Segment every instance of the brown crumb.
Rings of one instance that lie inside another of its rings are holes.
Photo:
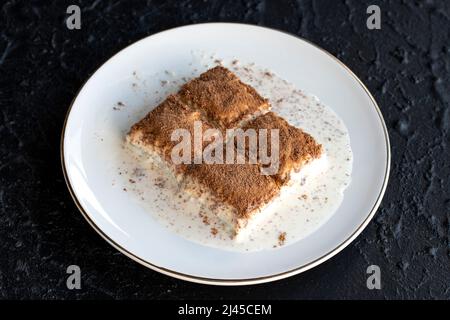
[[[222,64],[222,60],[218,59],[216,59],[215,58],[214,63],[218,64]]]
[[[125,188],[123,188],[123,191],[127,192],[127,189]]]
[[[282,246],[285,242],[286,238],[286,232],[281,232],[278,237],[278,245]]]
[[[214,236],[216,236],[218,232],[217,228],[213,227],[211,229],[211,234]]]
[[[239,63],[240,62],[236,59],[232,61],[232,65],[235,65]]]
[[[163,179],[159,178],[155,180],[155,186],[160,187],[158,188],[163,188],[165,185],[165,181]]]
[[[203,217],[202,215],[202,221],[205,225],[209,225],[210,224],[209,221],[208,217],[204,215]]]
[[[267,71],[265,72],[264,73],[265,76],[270,78],[273,77],[273,74],[270,72]]]
[[[136,181],[132,179],[129,179],[129,182],[134,184]]]
[[[121,108],[125,106],[120,100],[119,103],[118,101],[114,107],[113,105],[113,110],[121,110]]]
[[[302,197],[301,198],[305,200],[309,197],[305,194],[304,194],[300,196]]]
[[[145,173],[143,169],[139,168],[134,168],[132,174],[136,177],[144,177],[145,175]]]

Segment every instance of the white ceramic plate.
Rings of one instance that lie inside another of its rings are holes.
[[[313,267],[332,257],[350,243],[367,225],[378,208],[387,184],[390,162],[390,151],[388,135],[381,113],[370,93],[353,73],[333,56],[309,42],[285,33],[261,27],[237,24],[214,23],[181,27],[150,36],[124,49],[101,66],[82,88],[69,110],[62,134],[61,153],[63,170],[71,193],[81,212],[94,229],[113,246],[131,258],[148,267],[171,276],[200,283],[231,285],[267,282],[297,274]],[[145,113],[154,82],[160,80],[150,75],[170,69],[183,74],[191,59],[193,51],[211,53],[223,58],[236,58],[268,68],[306,92],[314,94],[325,104],[331,107],[344,121],[349,131],[354,158],[351,186],[346,189],[343,202],[335,214],[315,232],[298,242],[275,250],[246,253],[232,252],[207,247],[188,241],[170,232],[157,222],[124,191],[110,182],[117,178],[123,136],[133,122]],[[123,100],[133,113],[114,112],[113,106]]]

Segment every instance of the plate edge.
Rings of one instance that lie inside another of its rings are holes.
[[[379,208],[388,184],[391,161],[391,151],[388,131],[380,109],[376,101],[370,92],[360,79],[346,65],[333,55],[326,50],[306,39],[282,30],[249,24],[237,23],[212,22],[206,23],[192,24],[169,29],[153,34],[135,42],[125,47],[108,59],[92,72],[92,76],[109,61],[128,47],[151,37],[167,32],[178,29],[196,26],[215,25],[240,26],[256,28],[279,32],[294,37],[299,40],[307,43],[326,54],[340,65],[354,78],[367,94],[376,110],[383,129],[387,149],[386,168],[382,186],[377,198],[368,215],[356,230],[344,241],[329,252],[317,259],[297,268],[280,273],[268,276],[245,279],[218,279],[195,276],[178,272],[158,266],[146,261],[135,255],[114,241],[97,226],[81,205],[73,190],[69,180],[65,164],[64,149],[64,141],[67,122],[71,112],[74,102],[91,77],[86,80],[76,94],[69,107],[66,113],[61,134],[60,145],[60,159],[65,182],[72,198],[79,211],[95,231],[105,240],[116,249],[131,259],[153,270],[172,277],[183,280],[203,284],[229,286],[259,284],[278,280],[293,276],[306,271],[326,261],[334,256],[346,247],[364,230]]]

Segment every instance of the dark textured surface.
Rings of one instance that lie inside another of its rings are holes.
[[[299,298],[450,298],[450,55],[450,1],[362,1],[358,0],[250,1],[74,1],[24,1],[1,1],[0,23],[0,298],[66,299],[75,298]],[[176,280],[146,269],[119,253],[99,237],[79,214],[66,188],[59,163],[59,139],[65,112],[83,82],[109,57],[132,42],[159,31],[178,26],[208,21],[232,21],[263,25],[291,32],[312,41],[338,57],[362,79],[377,99],[389,129],[392,147],[392,168],[390,182],[380,210],[364,232],[340,254],[318,267],[303,274],[270,284],[232,288],[203,286]],[[69,4],[79,4],[82,9],[82,30],[70,32],[65,26],[66,9]],[[82,289],[77,291],[66,290],[66,266],[76,264],[82,268]],[[382,290],[367,290],[365,269],[372,264],[380,265],[382,273]],[[369,4],[379,4],[382,12],[382,30],[366,29],[366,9]]]

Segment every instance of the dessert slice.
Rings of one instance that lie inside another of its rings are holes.
[[[269,111],[268,101],[260,96],[253,88],[241,82],[233,73],[222,67],[215,67],[184,85],[178,94],[170,96],[131,128],[127,136],[129,142],[143,151],[161,167],[173,173],[182,187],[187,191],[199,198],[209,210],[210,214],[219,217],[233,236],[242,234],[244,229],[249,230],[249,224],[264,216],[262,212],[280,193],[281,189],[289,183],[292,173],[299,172],[304,174],[307,165],[324,158],[322,147],[308,134],[290,125],[282,118]],[[266,134],[267,149],[265,157],[256,146],[258,153],[256,158],[249,153],[256,150],[246,143],[242,146],[231,138],[223,137],[223,131],[236,127],[242,131],[253,130],[258,134]],[[202,161],[203,152],[214,139],[203,138],[199,142],[196,138],[199,129],[202,137],[208,137],[208,131],[215,132],[222,137],[216,141],[225,141],[225,146],[217,148],[224,154],[222,163]],[[182,153],[189,153],[188,161],[182,163],[175,161],[173,156],[179,142],[173,135],[176,130],[183,130],[190,138],[188,151],[181,149]],[[244,163],[228,163],[226,155],[227,150],[233,151],[233,155],[243,152]],[[278,133],[279,143],[275,146],[271,146],[272,128]],[[268,165],[273,168],[275,160],[276,171],[268,174],[266,170]],[[265,162],[268,155],[272,163]]]
[[[256,118],[249,122],[244,126],[243,130],[254,129],[259,136],[261,129],[267,129],[267,151],[269,155],[273,152],[278,152],[278,172],[274,174],[274,177],[279,183],[284,184],[288,182],[292,173],[297,173],[307,165],[323,157],[323,149],[322,145],[318,144],[313,137],[302,130],[291,125],[284,119],[272,112],[269,112]],[[270,141],[271,129],[278,129],[279,135],[279,144],[277,150],[273,150]],[[259,149],[261,152],[261,145]]]
[[[202,150],[206,146],[206,142],[200,141],[202,147],[196,148],[194,139],[190,139],[191,147],[190,146],[191,154],[187,159],[186,163],[179,163],[173,161],[172,154],[173,148],[180,142],[181,137],[172,138],[172,134],[177,130],[186,130],[190,137],[194,137],[194,131],[196,127],[202,129],[202,134],[213,127],[202,117],[201,112],[193,110],[182,102],[177,95],[171,95],[154,109],[147,114],[144,118],[132,126],[130,131],[127,136],[127,141],[140,149],[146,153],[152,161],[159,165],[168,166],[175,174],[178,180],[182,178],[180,175],[186,168],[187,163],[194,163],[195,156],[201,156]],[[180,159],[183,155],[183,150],[180,150]]]
[[[185,179],[183,182],[184,189],[202,201],[210,214],[215,215],[223,222],[229,234],[233,236],[237,235],[252,222],[256,221],[255,219],[261,212],[279,193],[280,187],[271,176],[261,174],[259,164],[209,164],[191,165],[185,172]]]
[[[224,224],[231,234],[239,237],[255,223],[266,216],[267,208],[286,186],[295,180],[301,180],[310,174],[317,174],[325,160],[322,146],[315,141],[310,135],[297,128],[292,126],[285,120],[271,112],[255,117],[242,128],[244,136],[240,138],[236,135],[226,142],[232,146],[234,159],[239,152],[245,157],[245,164],[208,164],[190,165],[184,173],[185,177],[183,183],[184,189],[202,200],[211,215],[216,215]],[[260,142],[260,136],[266,135],[267,147],[266,154],[268,162],[263,160],[261,145],[251,149],[249,136],[244,133],[250,129],[254,130],[258,137],[254,141]],[[271,145],[271,135],[276,134],[272,129],[276,129],[278,133],[278,145]],[[256,151],[256,162],[250,161],[251,153]],[[223,152],[225,158],[228,144]],[[266,170],[275,168],[275,171]]]
[[[269,109],[269,105],[268,100],[261,97],[254,88],[240,81],[238,77],[226,68],[218,66],[205,72],[196,78],[183,85],[179,93],[182,100],[191,107],[204,113],[206,117],[212,121],[221,129],[230,129],[238,126],[241,122],[257,115]]]

